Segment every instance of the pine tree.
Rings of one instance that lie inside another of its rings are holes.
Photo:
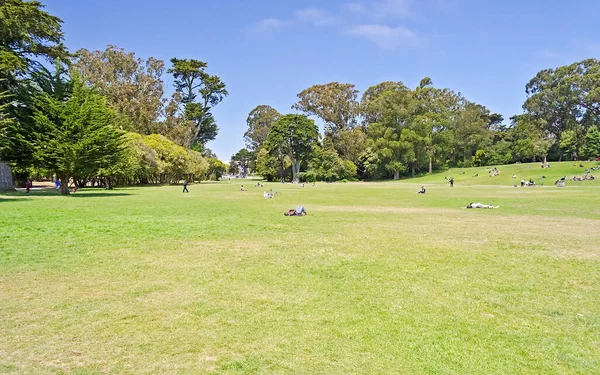
[[[47,93],[38,93],[34,99],[34,114],[33,119],[37,128],[43,130],[36,133],[34,139],[34,158],[40,166],[54,172],[61,180],[62,194],[69,194],[68,183],[71,178],[83,178],[96,175],[100,169],[107,168],[118,161],[123,151],[123,143],[122,134],[116,127],[116,116],[107,106],[106,99],[85,85],[80,77],[74,76],[73,81],[73,89],[71,97],[64,101],[59,100]]]

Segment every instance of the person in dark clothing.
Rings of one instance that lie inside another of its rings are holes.
[[[425,190],[424,186],[421,186],[421,189],[416,193],[419,194],[425,194],[426,192],[426,188]]]
[[[188,181],[186,180],[184,180],[183,185],[183,193],[188,192],[190,191],[187,189]]]
[[[26,182],[25,186],[26,190],[26,195],[28,196],[30,194],[30,190],[32,186],[32,182],[29,178]]]
[[[450,178],[449,183],[450,181],[450,187],[453,187],[454,183],[454,178]]]

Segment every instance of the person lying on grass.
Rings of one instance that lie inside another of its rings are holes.
[[[472,208],[479,208],[490,209],[499,208],[499,206],[486,205],[486,204],[479,203],[475,203],[471,202],[471,203],[465,207],[469,209]]]
[[[291,209],[284,213],[284,216],[298,216],[309,215],[303,206],[299,206],[295,209]]]

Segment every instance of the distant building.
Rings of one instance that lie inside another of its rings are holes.
[[[7,191],[14,190],[14,186],[10,167],[6,163],[2,162],[0,162],[0,191]]]

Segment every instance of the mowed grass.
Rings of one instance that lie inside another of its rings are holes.
[[[82,190],[67,198],[51,192],[35,192],[27,199],[20,193],[0,195],[0,374],[534,374],[600,374],[600,248],[598,231],[600,180],[570,183],[565,187],[512,188],[512,168],[533,170],[538,164],[500,167],[500,177],[487,177],[487,169],[469,170],[457,170],[413,180],[393,182],[306,185],[304,189],[294,185],[265,184],[265,188],[253,188],[251,180],[190,185],[190,194],[182,194],[180,187],[129,188],[107,191]],[[471,201],[501,205],[497,210],[469,210],[461,208]],[[284,217],[282,212],[303,203],[310,215],[306,217]],[[543,173],[553,176],[576,166],[555,164]],[[276,199],[263,199],[262,192],[271,188],[282,191]],[[453,174],[458,183],[451,189],[442,178]],[[414,194],[421,184],[427,184],[427,195]],[[248,191],[238,191],[242,182]]]

